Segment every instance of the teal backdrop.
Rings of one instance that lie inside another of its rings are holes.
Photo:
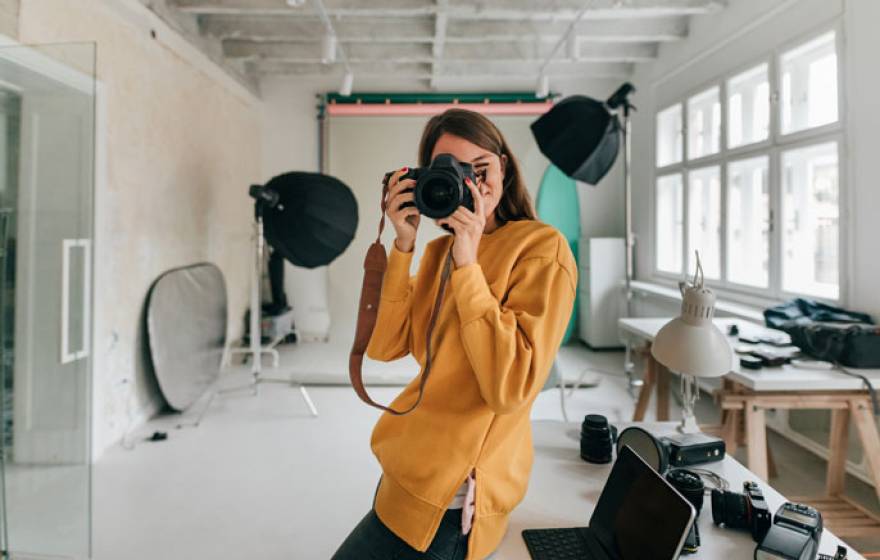
[[[569,245],[576,260],[578,259],[578,245],[581,234],[581,228],[579,202],[576,182],[567,176],[555,166],[550,164],[544,174],[537,194],[536,209],[539,219],[557,228],[568,241]],[[569,340],[575,331],[577,324],[577,315],[579,294],[578,292],[570,320],[563,339],[563,344]]]

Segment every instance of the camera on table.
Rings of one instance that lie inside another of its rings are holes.
[[[470,189],[464,182],[468,177],[476,185],[477,179],[471,164],[458,161],[453,155],[444,153],[437,155],[428,167],[410,169],[398,179],[416,179],[415,189],[404,189],[404,192],[414,192],[414,201],[401,204],[400,208],[416,206],[421,214],[433,219],[443,218],[452,214],[459,206],[463,206],[474,212],[474,201]],[[393,172],[387,172],[382,183],[387,184]]]
[[[743,493],[713,489],[711,495],[713,520],[716,525],[722,525],[728,528],[746,529],[750,531],[755,542],[761,542],[771,526],[771,516],[762,492],[756,482],[746,480],[743,484]]]
[[[823,528],[823,521],[820,512],[808,505],[786,502],[777,510],[771,527],[755,550],[754,556],[755,560],[814,560],[817,556],[818,548]]]

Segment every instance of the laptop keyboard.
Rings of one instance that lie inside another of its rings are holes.
[[[592,543],[593,539],[588,538],[583,528],[562,528],[560,529],[544,529],[524,530],[522,534],[532,560],[603,560],[606,556],[597,543]]]

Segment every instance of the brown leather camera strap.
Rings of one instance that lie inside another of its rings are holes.
[[[383,278],[387,265],[387,255],[381,241],[381,235],[384,228],[388,189],[387,182],[383,182],[381,203],[382,215],[379,225],[377,238],[369,247],[364,262],[364,275],[359,305],[355,336],[349,359],[349,371],[351,383],[355,391],[362,401],[369,405],[396,415],[404,415],[415,409],[421,402],[432,365],[432,354],[431,349],[432,335],[451,271],[452,257],[451,247],[446,257],[438,291],[429,321],[426,336],[426,364],[419,385],[419,394],[415,403],[403,412],[374,402],[367,392],[362,379],[362,365],[364,355],[375,326],[380,299]]]

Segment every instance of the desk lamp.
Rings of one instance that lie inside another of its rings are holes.
[[[697,265],[692,284],[681,282],[680,287],[683,299],[680,316],[663,326],[657,334],[651,349],[652,355],[658,362],[670,370],[680,374],[683,405],[682,421],[678,428],[681,433],[696,433],[700,431],[694,415],[694,406],[699,394],[696,384],[696,377],[719,377],[730,372],[732,367],[733,353],[726,336],[713,323],[715,300],[715,294],[704,285],[703,270],[697,252]]]

